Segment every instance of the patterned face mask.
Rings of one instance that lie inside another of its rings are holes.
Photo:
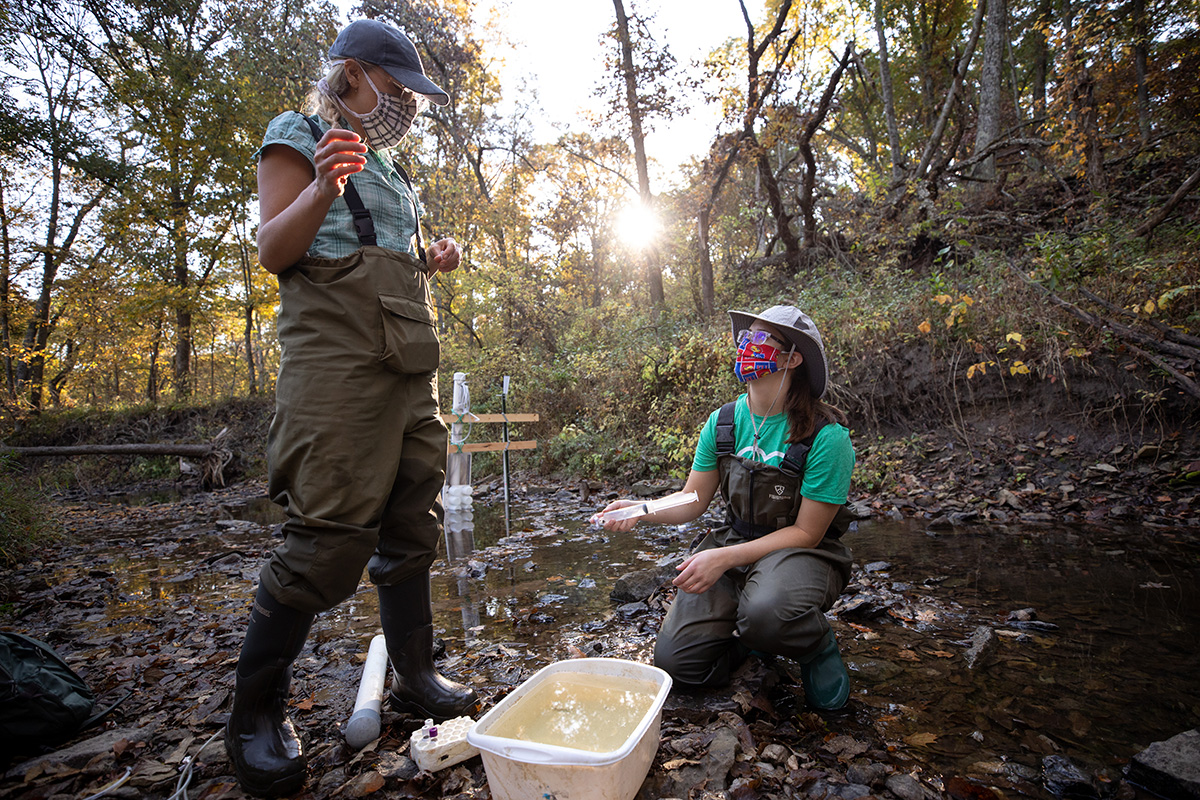
[[[734,366],[735,375],[740,382],[745,383],[775,372],[779,369],[776,360],[782,352],[778,349],[766,344],[766,339],[770,337],[753,335],[748,337],[739,337],[739,343]],[[756,334],[764,332],[752,332]]]
[[[368,84],[376,94],[377,102],[375,108],[365,114],[359,114],[347,108],[338,96],[330,90],[327,83],[323,80],[319,83],[319,88],[334,99],[346,114],[357,119],[362,126],[369,145],[378,150],[392,147],[399,143],[411,128],[412,122],[419,110],[419,105],[416,95],[407,89],[402,97],[380,92],[367,72],[362,70]]]

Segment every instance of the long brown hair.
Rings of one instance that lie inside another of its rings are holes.
[[[794,368],[790,385],[784,401],[784,410],[788,414],[789,428],[788,443],[797,443],[811,435],[816,425],[818,417],[823,417],[830,422],[848,426],[848,418],[841,410],[812,396],[807,363],[805,362]]]

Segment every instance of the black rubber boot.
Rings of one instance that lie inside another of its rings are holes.
[[[306,761],[300,741],[286,711],[293,662],[303,647],[314,616],[280,604],[260,585],[247,629],[235,675],[235,691],[231,712],[225,730],[225,745],[236,776],[244,791],[259,797],[278,797],[297,793],[305,783]]]
[[[475,691],[467,686],[448,680],[437,672],[433,662],[433,634],[428,573],[424,573],[399,584],[377,587],[381,621],[393,670],[390,694],[392,707],[441,722],[462,715],[472,716],[480,710],[480,702]]]

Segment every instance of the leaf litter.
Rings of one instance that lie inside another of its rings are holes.
[[[830,614],[855,684],[847,710],[817,714],[805,708],[796,664],[750,657],[723,691],[672,694],[664,710],[660,747],[639,798],[898,798],[1053,797],[1061,758],[1110,795],[1131,798],[1136,790],[1118,778],[1122,761],[1150,741],[1114,733],[1113,706],[1098,701],[1129,656],[1142,621],[1116,619],[1091,599],[1037,594],[1030,583],[991,585],[981,572],[1010,558],[1014,540],[1047,539],[1045,532],[994,530],[977,537],[921,525],[897,528],[897,540],[952,543],[958,550],[918,563],[890,540],[873,544],[882,560],[855,567],[853,581]],[[228,712],[232,678],[254,584],[264,556],[275,546],[275,518],[239,519],[264,502],[261,484],[244,483],[213,493],[139,505],[84,500],[65,504],[70,539],[32,564],[2,575],[6,605],[0,625],[40,637],[58,649],[92,686],[101,703],[132,689],[133,693],[103,725],[46,754],[7,754],[0,797],[78,799],[106,789],[108,796],[158,798],[186,797],[208,799],[245,797],[232,777],[219,734]],[[560,523],[566,514],[582,520],[595,509],[572,494],[523,488],[519,523],[452,564],[442,557],[435,566],[437,624],[448,649],[439,655],[440,670],[477,688],[488,708],[548,662],[595,655],[650,661],[653,638],[673,592],[664,581],[642,598],[607,598],[613,572],[660,569],[666,577],[697,529],[646,529],[604,563],[589,564],[588,550],[606,544],[606,534]],[[405,797],[491,798],[479,758],[437,773],[422,773],[406,755],[408,735],[421,721],[385,710],[383,736],[360,751],[350,750],[339,733],[354,703],[365,647],[378,622],[366,585],[355,597],[319,619],[295,669],[290,711],[305,741],[310,765],[303,798]],[[1197,601],[1171,586],[1196,586],[1195,553],[1166,569],[1169,574],[1131,578],[1171,626],[1179,624],[1160,604],[1174,603],[1181,618]],[[1123,680],[1177,694],[1164,704],[1200,710],[1195,689],[1155,684],[1156,676],[1124,671]],[[1043,568],[1066,585],[1083,569],[1069,549]],[[1103,626],[1114,642],[1103,652],[1070,638],[1080,626]],[[965,656],[981,626],[999,632],[982,661],[969,668]],[[1062,630],[1023,603],[1038,595],[1043,613],[1068,624]],[[1108,553],[1137,550],[1122,542],[1091,548]],[[1046,665],[1067,661],[1065,674]]]

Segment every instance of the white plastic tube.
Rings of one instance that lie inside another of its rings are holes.
[[[698,501],[698,495],[695,491],[684,494],[673,494],[666,497],[594,515],[591,520],[594,524],[601,525],[606,522],[621,520],[644,516],[658,511],[692,503]]]
[[[352,748],[359,750],[379,737],[381,728],[381,711],[384,686],[388,665],[388,657],[385,637],[377,634],[370,643],[353,713],[346,727],[345,739]]]

